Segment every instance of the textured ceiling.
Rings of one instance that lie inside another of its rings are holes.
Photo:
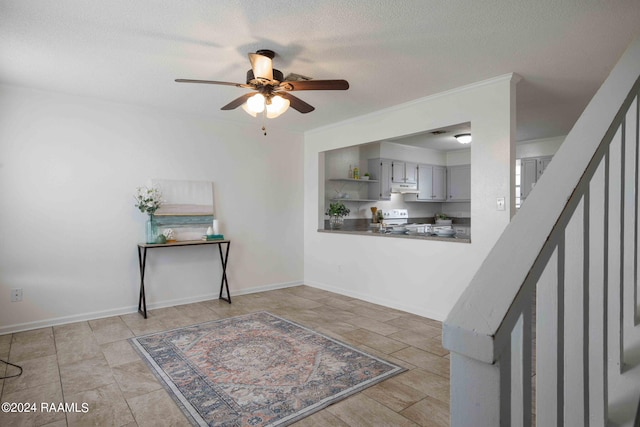
[[[631,40],[640,35],[640,0],[597,1],[593,0],[421,0],[305,0],[289,1],[237,0],[233,1],[87,0],[0,0],[0,83],[81,95],[261,125],[261,119],[252,118],[239,109],[227,113],[218,109],[246,91],[232,86],[174,84],[174,78],[201,79],[243,82],[249,66],[247,53],[263,48],[276,50],[275,67],[287,74],[292,72],[318,79],[346,78],[352,86],[348,91],[298,92],[298,96],[317,108],[306,116],[291,110],[268,124],[300,131],[308,130],[514,71],[524,78],[518,85],[518,141],[566,134]]]

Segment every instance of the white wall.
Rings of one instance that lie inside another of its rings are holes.
[[[268,140],[253,127],[102,101],[0,85],[0,321],[0,333],[136,310],[139,279],[136,243],[143,241],[145,216],[134,207],[134,189],[153,178],[205,180],[214,181],[216,210],[224,234],[232,240],[228,270],[232,295],[259,289],[301,283],[303,276],[303,173],[303,135],[270,129]],[[221,271],[216,246],[205,247],[161,249],[149,251],[147,271],[147,296],[148,308],[217,297]],[[9,302],[12,288],[23,288],[23,302]]]
[[[380,145],[380,157],[383,158],[402,161],[427,164],[432,164],[446,166],[446,155],[444,152],[435,150],[389,142],[382,142]]]
[[[446,165],[449,166],[460,165],[464,165],[471,164],[471,149],[462,149],[460,150],[455,150],[446,152]]]
[[[558,150],[565,138],[565,136],[558,136],[560,137],[547,138],[518,142],[516,146],[516,158],[520,159],[523,158],[532,157],[553,156]]]
[[[304,260],[305,282],[311,285],[409,311],[418,314],[443,320],[509,221],[513,210],[496,211],[496,197],[505,197],[508,206],[512,206],[515,120],[515,85],[519,77],[508,75],[413,102],[310,132],[305,133],[304,171]],[[323,157],[318,155],[324,151],[402,136],[470,121],[474,138],[471,149],[473,239],[472,244],[324,233],[316,231],[323,221],[322,210],[325,174]]]

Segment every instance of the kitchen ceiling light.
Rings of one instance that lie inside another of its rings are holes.
[[[466,134],[461,134],[455,135],[455,137],[458,141],[459,143],[464,144],[468,144],[472,142],[472,137],[470,133],[464,133]]]

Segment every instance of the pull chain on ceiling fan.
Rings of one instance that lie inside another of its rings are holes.
[[[279,116],[290,107],[304,114],[314,111],[314,107],[288,92],[303,90],[347,90],[350,86],[346,80],[311,80],[287,81],[281,71],[273,68],[273,59],[275,55],[273,51],[264,49],[248,54],[252,69],[248,70],[245,84],[219,81],[183,79],[174,80],[180,83],[192,83],[236,86],[237,87],[251,89],[259,93],[249,92],[235,99],[221,108],[223,110],[232,110],[241,106],[249,114],[255,117],[262,112],[268,118],[274,118]]]

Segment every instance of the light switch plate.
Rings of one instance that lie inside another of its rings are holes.
[[[19,289],[11,289],[11,302],[18,302],[22,301],[23,294],[23,290],[21,288]]]
[[[506,209],[505,204],[505,199],[504,197],[500,197],[498,198],[497,199],[497,210],[499,211],[503,211]]]

